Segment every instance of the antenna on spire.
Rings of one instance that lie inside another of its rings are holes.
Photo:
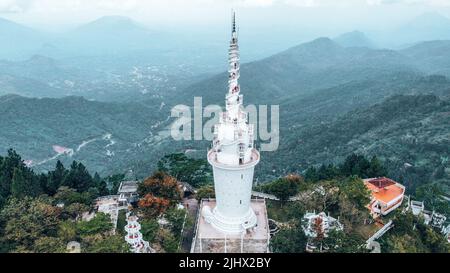
[[[235,33],[236,31],[236,19],[235,12],[232,8],[232,33]]]

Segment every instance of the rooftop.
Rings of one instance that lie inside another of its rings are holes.
[[[138,185],[138,181],[124,181],[122,182],[121,183],[118,191],[119,195],[121,193],[133,193],[137,191]]]
[[[363,179],[366,186],[371,192],[373,198],[386,204],[392,201],[398,197],[403,195],[405,190],[404,186],[390,179],[386,178],[372,178],[368,179]]]

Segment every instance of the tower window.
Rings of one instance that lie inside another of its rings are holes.
[[[243,179],[243,174],[241,174],[241,179]]]
[[[240,204],[242,204],[242,200],[240,200]]]

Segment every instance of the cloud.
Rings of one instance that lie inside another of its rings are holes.
[[[30,4],[31,1],[27,0],[0,0],[0,13],[20,13],[24,12],[29,8]]]
[[[178,24],[191,23],[198,24],[206,21],[212,23],[229,19],[226,15],[234,7],[241,13],[255,22],[265,22],[266,17],[286,19],[286,22],[301,21],[308,21],[321,22],[336,17],[342,22],[352,20],[367,21],[365,17],[375,17],[380,14],[396,14],[391,20],[404,17],[409,13],[415,15],[423,11],[439,11],[450,6],[450,0],[0,0],[0,13],[13,20],[55,26],[62,25],[66,23],[74,25],[89,21],[105,15],[119,15],[131,17],[139,21],[151,24]]]
[[[450,0],[337,0],[241,0],[140,0],[45,0],[0,0],[0,12],[36,12],[79,11],[96,9],[100,10],[119,11],[123,11],[161,9],[165,9],[169,7],[178,7],[185,8],[189,11],[198,8],[202,8],[215,6],[222,7],[267,7],[275,5],[282,6],[291,6],[308,8],[311,7],[326,7],[369,6],[396,5],[408,5],[441,6],[445,7],[450,6]]]
[[[446,7],[450,6],[450,0],[367,0],[367,4],[370,5],[376,6],[377,5],[420,5],[434,7]]]

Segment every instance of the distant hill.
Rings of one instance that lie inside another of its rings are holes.
[[[159,106],[147,105],[142,103],[130,104],[105,103],[86,100],[80,97],[67,97],[59,99],[45,99],[26,98],[15,95],[0,96],[0,126],[3,130],[0,130],[0,154],[4,154],[8,148],[12,147],[22,154],[25,160],[32,160],[32,165],[39,170],[48,170],[55,164],[56,159],[61,159],[65,164],[69,164],[73,160],[79,160],[86,163],[91,169],[103,173],[120,172],[130,161],[139,157],[147,157],[156,158],[158,151],[154,149],[146,151],[137,148],[142,143],[152,141],[152,133],[156,132],[155,125],[161,118],[158,113]],[[67,150],[67,154],[57,154],[63,150]]]
[[[411,60],[398,52],[390,50],[376,50],[365,48],[345,48],[328,38],[320,38],[313,41],[296,46],[285,51],[262,60],[241,65],[241,89],[247,101],[254,103],[263,103],[280,101],[282,99],[298,95],[312,94],[315,90],[319,90],[362,80],[384,80],[384,77],[390,77],[394,74],[401,73],[415,74],[419,72],[417,68],[411,66]],[[205,103],[221,103],[227,86],[227,73],[222,73],[211,78],[192,85],[178,93],[174,99],[176,103],[192,101],[193,96],[202,96]]]
[[[36,30],[8,20],[0,18],[0,59],[25,58],[27,57],[27,55],[41,47],[48,35],[45,35]]]
[[[69,47],[82,50],[80,55],[99,54],[116,54],[124,51],[129,52],[136,50],[140,50],[154,48],[160,46],[156,42],[158,38],[158,33],[151,31],[135,22],[131,19],[127,17],[117,16],[106,16],[81,26],[65,35],[65,40],[69,43]]]
[[[353,152],[371,156],[376,155],[388,162],[388,166],[391,176],[404,182],[412,192],[418,184],[443,179],[442,183],[449,185],[450,179],[450,171],[443,177],[432,177],[439,168],[450,170],[448,163],[445,159],[450,153],[450,89],[448,89],[447,96],[441,99],[433,95],[400,95],[391,97],[382,102],[369,107],[363,107],[356,109],[334,119],[283,130],[281,136],[285,138],[279,150],[275,153],[262,154],[263,164],[268,164],[278,172],[280,168],[285,172],[303,170],[308,166],[315,164],[338,162]],[[406,162],[412,166],[408,171],[404,169]],[[266,171],[270,173],[271,167],[263,167]]]
[[[94,69],[84,70],[73,67],[55,59],[40,55],[34,55],[30,58],[23,61],[12,61],[0,60],[0,95],[11,93],[31,97],[60,97],[72,95],[86,95],[86,91],[90,90],[90,83],[95,81],[99,84],[99,80],[104,77],[103,74],[98,72]],[[89,98],[96,95],[92,92]]]
[[[360,47],[375,48],[377,47],[375,43],[370,39],[362,32],[358,31],[355,31],[351,32],[345,33],[333,39],[335,42],[344,47]]]
[[[444,102],[449,95],[450,81],[445,76],[433,74],[421,69],[418,60],[426,60],[426,50],[423,57],[414,60],[415,50],[410,49],[412,53],[356,47],[344,47],[327,38],[322,38],[297,46],[259,61],[243,64],[241,82],[244,104],[280,105],[281,147],[276,153],[262,153],[262,160],[256,175],[262,182],[288,172],[302,170],[312,164],[337,161],[362,146],[346,146],[354,138],[356,142],[362,133],[349,128],[346,141],[333,143],[334,150],[327,143],[341,140],[334,135],[341,132],[335,123],[344,118],[351,124],[361,122],[345,116],[350,115],[356,119],[358,111],[365,118],[365,111],[393,96],[402,95],[431,95]],[[7,96],[0,100],[1,128],[9,128],[0,132],[1,150],[14,147],[28,159],[38,162],[57,156],[51,146],[56,145],[75,150],[72,157],[59,156],[68,161],[74,158],[89,162],[93,169],[106,173],[132,167],[139,173],[147,173],[160,157],[171,152],[183,152],[188,149],[197,151],[202,157],[210,143],[194,141],[172,141],[167,130],[173,119],[169,118],[171,107],[179,103],[192,105],[194,96],[202,96],[204,107],[208,104],[223,104],[227,83],[227,73],[221,73],[195,83],[185,88],[171,89],[159,96],[155,92],[141,100],[127,103],[110,103],[91,101],[76,97],[56,99],[35,99]],[[61,69],[62,76],[68,67],[58,61],[41,56],[37,56],[22,64],[4,63],[4,73],[8,72],[7,67],[11,64],[11,74],[20,65],[37,65],[33,69],[24,67],[19,69],[34,74],[44,73],[41,78],[49,77],[43,72],[56,73],[51,69]],[[150,80],[154,74],[146,74],[150,70],[140,67],[131,72],[128,81],[121,81],[127,77],[116,79],[121,85],[113,85],[112,91],[125,91],[152,86],[157,82],[165,82],[159,78],[154,81]],[[381,148],[383,136],[376,134],[371,152]],[[111,95],[108,86],[94,81],[89,87],[101,85],[106,95]],[[53,164],[51,160],[35,168],[44,169]],[[391,149],[387,154],[379,154],[387,158],[396,157]],[[109,133],[115,142],[112,150],[108,138]],[[321,133],[315,129],[323,125],[326,133]],[[407,163],[420,164],[421,158]],[[86,76],[81,76],[74,84],[78,83]],[[441,136],[442,131],[436,131],[436,136]],[[33,71],[41,66],[43,71]],[[98,90],[86,88],[92,93]],[[432,163],[426,163],[429,170]]]
[[[110,63],[122,62],[122,60],[102,58],[93,58],[62,60],[56,59],[41,55],[34,55],[30,58],[22,61],[12,61],[0,60],[0,95],[11,93],[29,97],[46,97],[59,98],[65,96],[83,96],[89,99],[94,99],[104,101],[125,101],[156,100],[157,105],[161,102],[159,98],[164,96],[177,88],[187,86],[199,78],[189,67],[166,66],[149,66],[139,65],[130,60],[122,67],[117,67]]]
[[[436,74],[440,74],[450,76],[450,40],[438,40],[434,41],[421,42],[413,46],[400,51],[403,54],[411,58],[415,62],[417,67],[428,73]]]
[[[119,57],[121,59],[125,57],[130,58],[129,62],[137,57],[133,55],[139,54],[139,57],[148,60],[151,56],[153,61],[160,61],[164,56],[165,52],[179,46],[168,33],[156,30],[150,29],[127,17],[119,16],[105,16],[80,26],[70,31],[62,33],[49,40],[39,48],[36,53],[60,59],[67,58],[93,58],[106,57],[110,59]],[[110,63],[115,63],[111,59]],[[162,55],[159,58],[158,54]]]
[[[263,181],[293,171],[303,170],[312,164],[339,161],[353,151],[366,151],[359,146],[346,146],[352,138],[356,139],[360,136],[359,132],[348,131],[348,140],[328,146],[328,142],[341,139],[336,136],[340,131],[339,126],[333,127],[334,122],[349,113],[365,113],[362,118],[373,112],[371,107],[397,95],[408,95],[415,96],[428,95],[442,97],[445,101],[450,95],[450,80],[442,75],[431,74],[426,70],[422,70],[413,56],[396,51],[353,47],[346,48],[327,38],[322,38],[295,47],[260,61],[241,65],[241,89],[244,96],[244,104],[280,104],[281,147],[276,153],[261,153],[262,162],[257,168],[256,176]],[[222,105],[227,83],[227,74],[223,73],[195,84],[185,89],[172,100],[176,103],[183,103],[191,105],[194,96],[202,96],[204,105],[211,103]],[[367,144],[374,143],[370,155],[383,148],[383,135],[377,135]],[[444,151],[434,158],[432,163],[426,162],[427,174],[439,165],[433,165],[440,156],[446,156]],[[396,159],[396,152],[392,149],[379,155],[392,159]],[[407,153],[403,151],[402,157],[395,162],[407,161]],[[408,163],[421,165],[422,158],[417,158]],[[439,139],[449,132],[436,132]],[[356,122],[347,117],[345,121],[352,125]],[[197,143],[197,147],[207,148],[207,143],[203,146]],[[320,130],[310,131],[320,125]],[[416,107],[409,103],[407,107]],[[357,114],[351,114],[355,119]]]

